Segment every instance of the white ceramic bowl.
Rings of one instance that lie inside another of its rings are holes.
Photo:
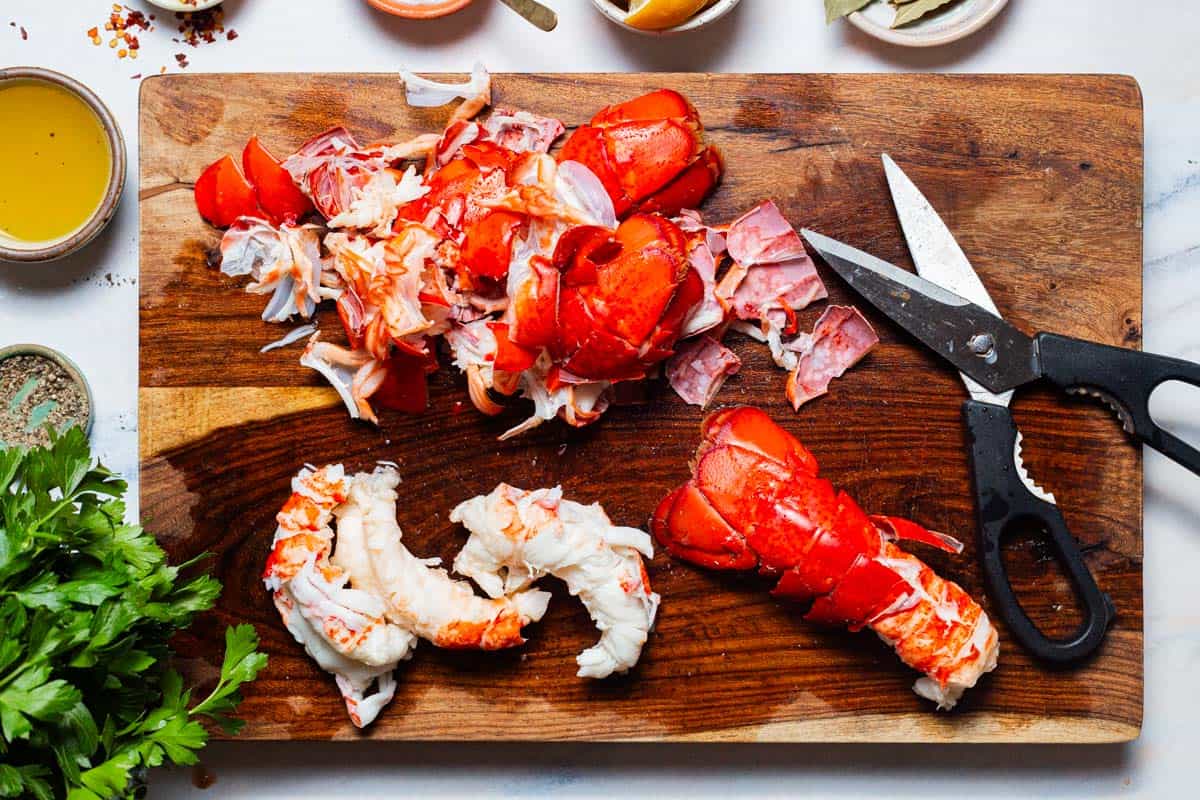
[[[223,0],[195,0],[192,2],[184,2],[184,0],[147,0],[151,4],[157,6],[165,10],[181,12],[193,12],[205,10],[219,4]]]
[[[624,21],[626,11],[609,0],[592,0],[593,5],[610,21],[627,30],[650,36],[671,35],[699,29],[723,17],[737,5],[740,0],[719,0],[684,23],[669,29],[659,30],[644,30],[627,25]]]
[[[947,44],[963,38],[979,30],[991,21],[1009,0],[961,0],[931,13],[911,24],[895,29],[890,27],[895,13],[891,5],[880,0],[847,17],[849,22],[867,34],[886,42],[909,47],[929,47]]]

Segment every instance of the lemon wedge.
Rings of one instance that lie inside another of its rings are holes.
[[[629,12],[624,20],[629,26],[644,30],[661,30],[677,26],[687,21],[707,4],[709,0],[631,0]]]

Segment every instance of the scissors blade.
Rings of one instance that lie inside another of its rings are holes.
[[[992,393],[1001,393],[1040,378],[1035,341],[996,315],[939,285],[836,240],[805,229],[802,236],[846,282],[892,320]]]
[[[887,153],[882,158],[889,187],[905,238],[918,273],[923,277],[954,293],[996,316],[1001,316],[989,293],[949,229],[923,194]],[[990,392],[965,373],[960,373],[971,396],[980,401],[1007,406],[1012,400],[1012,390],[999,393]]]

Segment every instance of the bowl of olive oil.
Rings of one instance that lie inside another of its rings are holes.
[[[125,144],[118,124],[106,105],[86,86],[61,73],[34,67],[0,68],[0,261],[48,261],[68,255],[91,241],[107,224],[115,212],[123,189],[126,166]]]

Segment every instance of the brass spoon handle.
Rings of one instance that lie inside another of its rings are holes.
[[[541,30],[548,32],[554,30],[558,22],[557,14],[551,9],[536,0],[500,0],[506,5]]]

